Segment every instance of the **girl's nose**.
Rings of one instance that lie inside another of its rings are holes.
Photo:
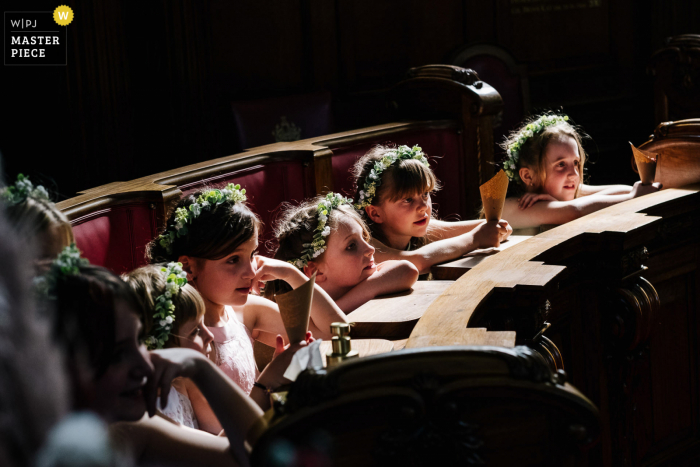
[[[201,328],[203,335],[203,340],[204,348],[206,349],[210,345],[214,338],[213,334],[208,328],[204,323],[201,323]]]
[[[252,260],[248,262],[248,266],[246,267],[242,273],[242,277],[245,279],[251,279],[256,276],[257,268],[257,261],[254,256]]]
[[[369,257],[373,255],[375,251],[375,248],[370,244],[366,242],[365,241],[366,249],[364,252],[364,255]]]

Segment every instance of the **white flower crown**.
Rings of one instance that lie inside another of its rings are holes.
[[[326,225],[332,210],[346,204],[352,207],[352,200],[336,193],[328,193],[325,198],[320,201],[317,206],[317,214],[318,224],[314,232],[312,243],[307,243],[303,244],[304,248],[299,259],[287,261],[302,270],[308,263],[312,259],[316,258],[326,251],[326,246],[325,238],[330,234],[330,226]]]
[[[10,207],[23,202],[30,198],[50,200],[48,192],[42,185],[34,186],[29,179],[22,174],[18,174],[15,184],[3,189],[1,195],[5,203]]]
[[[507,147],[507,157],[503,164],[504,170],[510,181],[514,181],[520,176],[517,170],[520,150],[524,144],[528,139],[541,132],[548,127],[559,123],[568,121],[569,117],[565,115],[544,115],[524,127],[514,139],[514,142]]]
[[[358,203],[354,205],[356,209],[360,210],[367,206],[371,205],[373,199],[376,193],[376,189],[381,185],[381,174],[389,167],[393,164],[398,161],[410,159],[415,159],[419,161],[428,168],[429,166],[428,160],[420,147],[416,145],[412,148],[402,145],[375,162],[373,167],[367,176],[364,185],[363,190],[360,189]]]
[[[192,224],[195,219],[200,215],[203,210],[208,210],[215,206],[223,203],[227,201],[238,202],[245,202],[247,198],[245,195],[246,190],[241,188],[239,184],[229,183],[225,188],[209,190],[197,197],[196,202],[192,204],[187,208],[180,207],[175,210],[175,223],[173,227],[162,234],[158,237],[159,244],[166,249],[167,253],[172,253],[172,245],[176,238],[186,235],[188,231],[187,224]]]
[[[171,299],[179,294],[181,288],[187,284],[187,275],[182,268],[182,263],[169,262],[167,267],[160,268],[166,279],[166,283],[164,292],[156,298],[155,303],[154,324],[149,336],[145,341],[148,350],[161,349],[165,343],[169,338],[172,328],[172,324],[175,320],[174,309],[176,308]]]
[[[70,245],[65,247],[52,262],[50,268],[45,274],[34,279],[34,287],[40,297],[44,298],[55,299],[55,291],[57,283],[61,278],[69,276],[75,276],[80,274],[80,266],[88,265],[89,261],[85,258],[81,257],[81,253],[74,242]]]

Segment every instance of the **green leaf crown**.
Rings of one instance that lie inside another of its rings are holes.
[[[29,179],[22,174],[18,174],[17,179],[14,185],[9,186],[1,191],[1,198],[9,207],[23,202],[30,198],[50,200],[48,192],[42,185],[34,186]]]
[[[359,193],[358,203],[354,205],[356,209],[360,210],[371,204],[377,189],[381,184],[381,175],[390,166],[398,161],[413,159],[417,160],[427,167],[429,167],[428,161],[421,148],[417,145],[410,149],[407,145],[402,145],[375,162],[373,167],[370,171],[365,180],[364,187]]]
[[[161,349],[168,340],[172,330],[175,319],[173,299],[180,293],[181,288],[187,284],[187,275],[182,268],[182,263],[170,262],[167,266],[161,268],[161,272],[164,276],[166,280],[165,288],[164,292],[155,299],[155,306],[153,318],[153,326],[145,342],[149,350],[157,349]]]
[[[88,265],[89,261],[81,256],[81,252],[74,243],[62,250],[52,262],[48,271],[43,275],[34,279],[34,286],[40,297],[52,299],[56,297],[54,295],[56,284],[60,278],[70,276],[75,276],[80,274],[80,266]]]
[[[334,209],[336,209],[343,205],[347,205],[352,207],[352,200],[336,193],[330,192],[317,204],[317,215],[318,223],[315,229],[312,242],[303,244],[304,249],[301,253],[300,258],[288,261],[299,269],[303,269],[307,265],[309,261],[316,258],[325,252],[326,248],[326,242],[325,238],[330,234],[330,226],[327,226],[328,219]]]
[[[233,202],[245,202],[247,198],[245,194],[246,190],[241,188],[239,184],[229,183],[225,188],[208,190],[198,196],[195,202],[187,207],[180,207],[175,210],[175,222],[173,226],[158,237],[158,242],[169,254],[172,253],[172,245],[176,239],[187,235],[188,231],[188,225],[192,224],[200,215],[204,211],[209,210],[216,206],[228,201]]]

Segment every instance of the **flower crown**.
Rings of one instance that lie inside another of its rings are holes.
[[[367,206],[371,205],[373,199],[376,193],[376,189],[381,185],[381,174],[389,167],[396,162],[409,159],[414,159],[419,161],[428,168],[429,166],[428,161],[421,149],[422,148],[416,145],[412,149],[405,145],[401,145],[397,149],[393,150],[379,160],[374,163],[374,166],[366,178],[363,189],[359,193],[358,203],[354,205],[356,209],[360,210]]]
[[[515,181],[519,176],[517,169],[517,163],[519,159],[519,154],[522,147],[528,139],[543,131],[546,128],[569,120],[569,117],[565,115],[543,115],[536,120],[525,126],[514,138],[514,142],[508,145],[507,150],[507,157],[503,164],[504,170],[510,181]]]
[[[172,301],[172,298],[178,295],[182,287],[187,284],[186,273],[182,268],[182,263],[171,262],[160,269],[166,280],[165,291],[155,299],[154,326],[145,342],[149,350],[157,349],[161,349],[165,343],[169,338],[175,318],[174,312],[175,306]]]
[[[195,219],[198,218],[203,210],[209,210],[213,207],[228,201],[234,202],[245,202],[247,198],[245,195],[246,190],[241,188],[239,184],[229,183],[225,188],[208,190],[197,197],[196,201],[187,208],[181,207],[176,209],[175,214],[175,223],[173,227],[167,230],[162,234],[158,238],[159,243],[169,254],[172,253],[172,245],[175,239],[186,235],[188,232],[187,224],[192,224]]]
[[[61,277],[74,276],[80,274],[80,266],[88,265],[89,261],[81,256],[81,252],[74,243],[64,248],[52,262],[48,272],[34,279],[34,287],[40,295],[46,298],[55,298],[53,294],[56,284]]]
[[[2,198],[10,207],[25,201],[29,198],[44,199],[49,200],[49,195],[46,189],[40,185],[34,187],[30,180],[22,174],[18,174],[17,179],[14,185],[9,186],[2,191]]]
[[[314,259],[326,251],[326,243],[325,239],[330,233],[330,226],[327,226],[327,221],[333,209],[336,209],[345,204],[352,206],[352,200],[336,193],[328,193],[325,198],[320,201],[317,206],[317,214],[318,224],[314,232],[312,243],[307,243],[303,244],[304,249],[299,259],[287,261],[302,270],[308,263],[310,259]]]

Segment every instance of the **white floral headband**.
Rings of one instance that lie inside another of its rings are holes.
[[[414,159],[419,161],[428,168],[429,166],[428,160],[420,147],[416,145],[412,149],[403,144],[374,163],[374,166],[366,178],[363,189],[359,193],[358,203],[354,205],[356,209],[360,210],[370,205],[376,193],[376,189],[381,185],[381,174],[389,167],[396,162],[409,159]]]
[[[526,141],[530,138],[541,132],[548,127],[564,122],[568,121],[569,117],[565,115],[544,115],[524,127],[514,139],[514,142],[507,147],[507,157],[503,164],[504,170],[510,181],[514,181],[519,178],[519,174],[517,170],[520,150]]]
[[[330,226],[326,225],[329,217],[333,209],[336,209],[343,205],[347,205],[352,206],[352,200],[336,193],[328,193],[325,198],[320,201],[317,206],[317,215],[318,223],[314,233],[312,243],[307,243],[303,244],[304,249],[301,253],[300,258],[288,261],[299,269],[303,269],[307,265],[309,261],[316,258],[326,251],[326,243],[325,239],[330,233]]]
[[[89,261],[81,256],[81,252],[74,243],[64,248],[51,263],[49,269],[45,274],[34,279],[34,286],[40,297],[44,298],[55,299],[55,291],[58,280],[63,277],[80,275],[80,266],[88,265]]]
[[[172,324],[175,320],[174,312],[175,308],[172,299],[179,294],[181,289],[187,284],[186,273],[182,268],[182,263],[169,262],[167,267],[162,267],[160,271],[165,276],[166,282],[164,292],[156,298],[155,303],[154,324],[149,337],[145,340],[148,350],[161,349],[165,343],[169,338],[172,328]]]
[[[198,218],[203,210],[208,210],[227,201],[238,202],[245,202],[247,198],[245,194],[246,190],[241,188],[239,184],[229,183],[225,188],[209,190],[197,197],[196,202],[192,204],[187,208],[181,207],[176,209],[175,216],[175,224],[172,229],[167,230],[158,237],[159,243],[168,253],[172,253],[172,245],[176,238],[186,235],[188,231],[187,224],[192,224],[195,219]]]
[[[14,185],[9,186],[2,191],[2,198],[8,206],[13,206],[23,202],[30,198],[43,199],[50,200],[47,190],[41,185],[34,187],[30,180],[22,174],[18,174],[17,180]]]

